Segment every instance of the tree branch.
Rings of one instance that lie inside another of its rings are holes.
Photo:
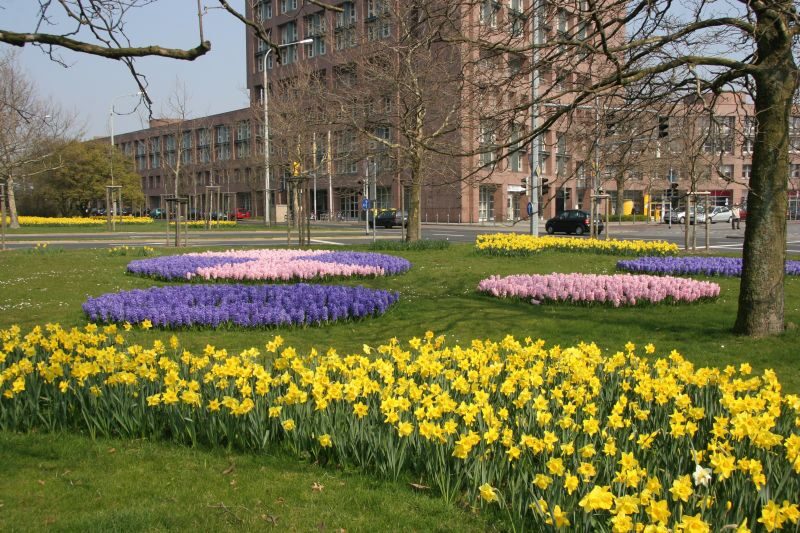
[[[206,41],[191,49],[182,49],[166,48],[159,46],[131,47],[110,48],[80,41],[60,35],[41,33],[17,33],[0,29],[0,41],[15,46],[23,47],[27,44],[43,44],[57,46],[78,52],[118,60],[125,58],[136,57],[154,56],[191,61],[211,51],[211,43]]]

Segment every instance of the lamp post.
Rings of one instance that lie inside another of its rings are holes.
[[[141,97],[143,92],[137,92],[135,93],[119,95],[113,98],[111,104],[109,114],[110,140],[111,151],[110,152],[110,170],[111,186],[114,187],[113,160],[113,153],[115,144],[114,141],[114,116],[115,114],[114,105],[117,100],[121,98],[132,97]],[[114,207],[107,205],[106,208],[109,222],[116,216],[116,204]]]
[[[265,186],[264,199],[264,212],[265,226],[270,226],[270,220],[271,216],[270,209],[270,166],[269,143],[268,99],[267,59],[274,48],[268,47],[262,59],[263,63],[262,97],[263,103],[264,141],[264,161],[265,167],[264,182]],[[306,44],[312,43],[314,40],[309,38],[294,42],[287,43],[279,45],[278,48],[282,48],[295,45]]]

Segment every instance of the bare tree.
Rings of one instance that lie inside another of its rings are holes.
[[[184,135],[191,137],[191,132],[186,127],[186,123],[190,116],[190,97],[185,85],[176,79],[173,90],[169,96],[162,114],[166,118],[162,119],[165,126],[163,167],[169,171],[172,181],[171,187],[165,183],[167,190],[171,188],[174,196],[179,197],[182,190],[186,193],[187,179],[184,175],[187,164],[183,155],[185,140]],[[187,142],[192,142],[190,137]]]
[[[72,118],[63,112],[56,106],[40,98],[35,87],[22,70],[14,53],[6,53],[0,57],[0,176],[6,185],[8,208],[12,228],[19,228],[16,200],[16,190],[19,182],[52,169],[59,165],[58,154],[58,144],[54,141],[65,137],[73,122]]]

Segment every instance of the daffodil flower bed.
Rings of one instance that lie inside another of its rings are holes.
[[[716,298],[720,291],[720,285],[711,282],[665,276],[633,275],[629,274],[613,275],[599,275],[575,273],[567,274],[554,273],[545,275],[530,275],[492,276],[481,281],[478,286],[478,290],[496,297],[505,297],[529,299],[535,304],[546,302],[561,302],[591,304],[609,304],[615,307],[632,306],[643,303],[687,303]]]
[[[104,226],[107,222],[106,217],[48,217],[26,216],[19,216],[18,219],[20,226]],[[149,217],[142,217],[124,216],[115,218],[116,221],[126,224],[133,224],[144,225],[153,223],[153,219]]]
[[[384,254],[360,252],[337,252],[326,250],[302,250],[263,249],[236,251],[195,253],[132,261],[128,266],[128,272],[166,280],[186,279],[253,281],[284,281],[356,276],[378,276],[402,273],[410,269],[411,263],[402,258]]]
[[[621,351],[607,352],[593,344],[549,348],[543,340],[504,338],[501,342],[475,340],[454,346],[430,332],[404,343],[395,339],[375,348],[364,345],[363,353],[340,354],[333,348],[300,353],[275,336],[265,345],[234,354],[209,345],[200,354],[181,349],[177,336],[151,346],[129,345],[117,327],[89,325],[79,330],[50,325],[23,334],[15,327],[0,332],[0,428],[20,431],[69,429],[130,438],[168,438],[183,443],[259,450],[280,444],[318,459],[354,464],[388,478],[405,472],[438,489],[444,498],[505,508],[515,525],[537,531],[553,528],[593,531],[696,531],[797,529],[800,512],[800,396],[783,394],[775,373],[769,370],[754,376],[750,367],[698,368],[675,351],[660,357],[652,344],[640,351],[630,342]]]
[[[91,321],[140,323],[146,320],[152,325],[168,328],[233,326],[246,328],[297,325],[314,325],[381,315],[400,298],[398,293],[383,290],[354,287],[300,284],[288,285],[271,285],[206,284],[156,287],[111,293],[88,299],[83,305],[83,310]]]
[[[632,272],[643,272],[657,274],[680,275],[695,275],[740,277],[742,269],[742,258],[702,256],[703,257],[644,257],[628,260],[621,260],[617,262],[617,269]],[[785,266],[785,274],[795,276],[800,275],[800,261],[787,260]]]
[[[598,239],[569,237],[537,236],[509,233],[490,234],[478,235],[476,241],[477,252],[492,255],[517,256],[526,256],[549,250],[572,252],[586,252],[617,255],[632,255],[636,256],[649,255],[667,256],[677,254],[679,250],[676,244],[663,241],[624,240],[610,239]]]
[[[222,227],[236,227],[238,223],[234,220],[221,220],[217,221],[211,221],[210,226],[211,228]],[[206,228],[207,220],[191,220],[186,222],[187,226],[190,228]],[[174,226],[175,222],[170,220],[170,226]]]

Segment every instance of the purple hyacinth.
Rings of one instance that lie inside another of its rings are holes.
[[[657,257],[650,256],[627,260],[621,260],[617,262],[617,269],[637,273],[648,273],[662,275],[695,275],[740,277],[742,269],[742,259],[729,257]],[[800,261],[786,261],[785,269],[786,275],[800,275]]]
[[[314,325],[346,319],[355,319],[384,314],[399,298],[399,293],[384,290],[355,287],[301,284],[292,285],[253,285],[225,284],[215,285],[201,284],[156,287],[111,293],[88,299],[83,306],[84,313],[93,321],[139,323],[146,319],[158,326],[172,328],[195,326],[217,327],[221,325],[234,325],[240,327],[271,327],[285,325]]]

